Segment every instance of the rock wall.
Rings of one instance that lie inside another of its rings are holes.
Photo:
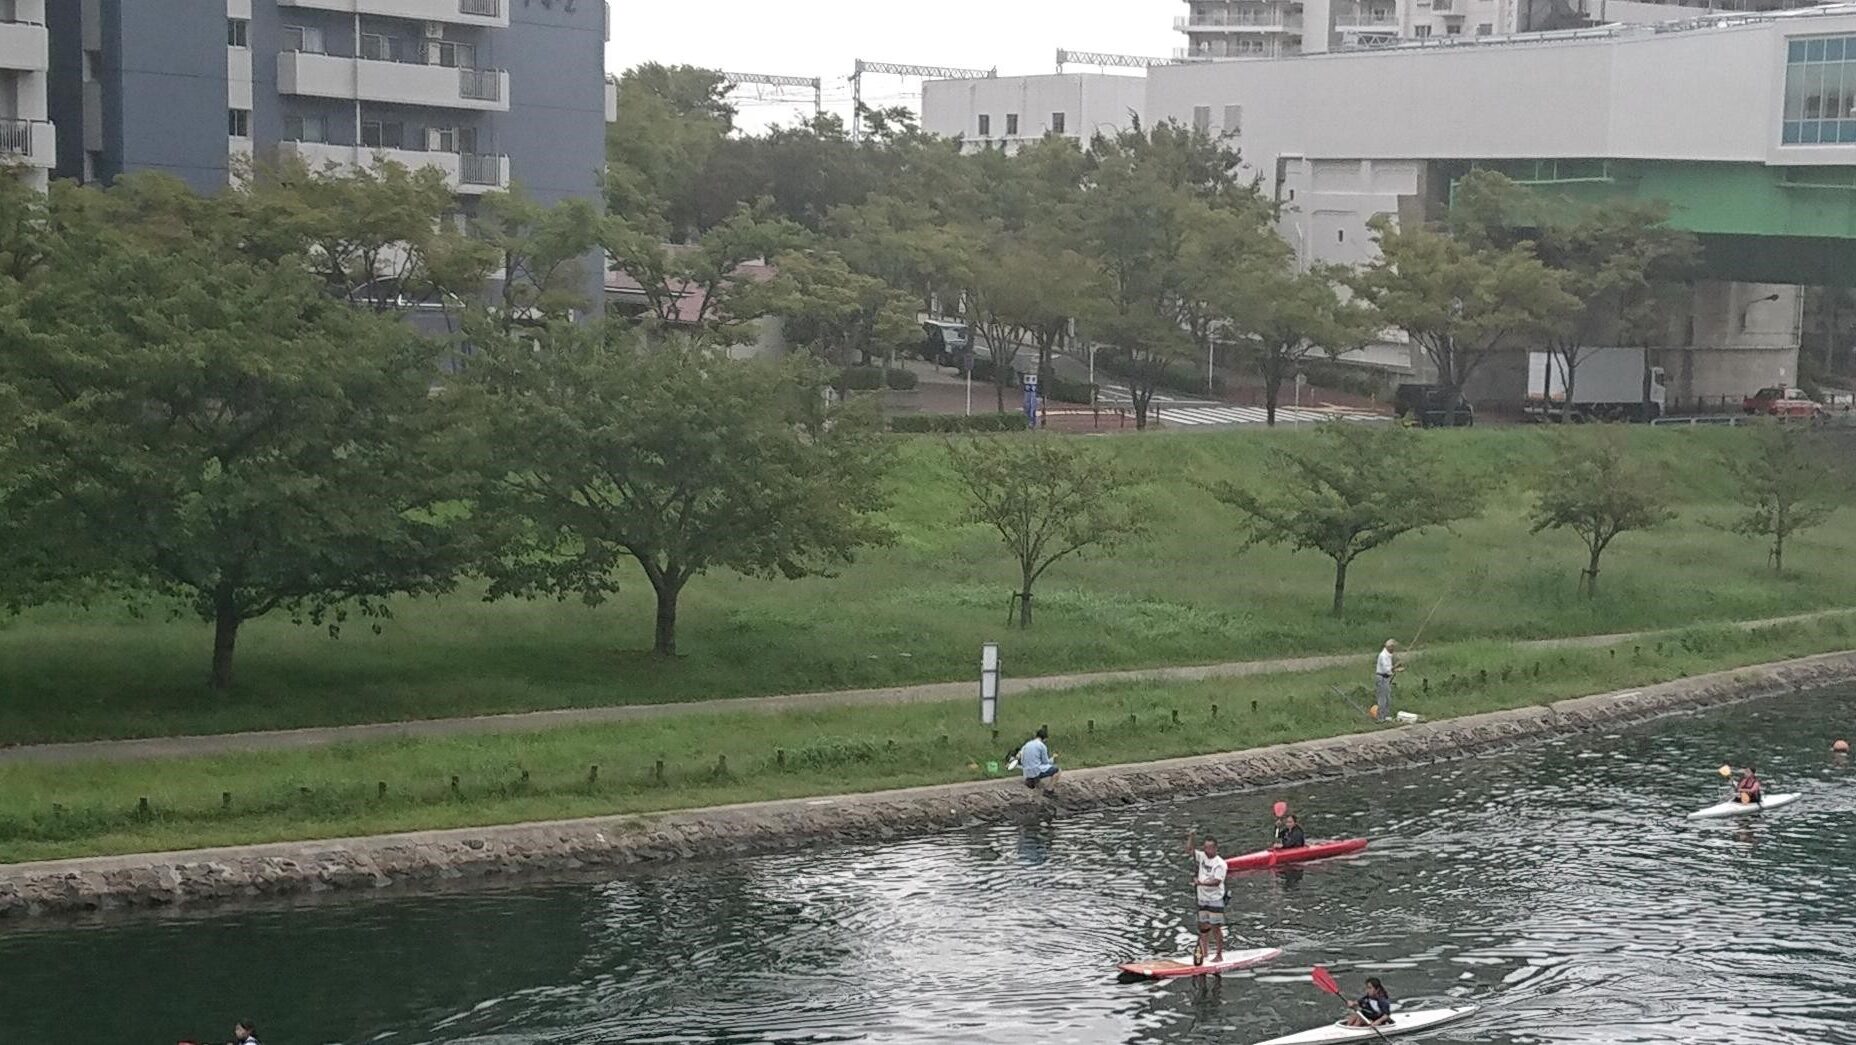
[[[316,841],[0,865],[0,919],[315,893],[581,873],[716,854],[747,855],[805,845],[880,840],[968,825],[1155,799],[1218,793],[1466,757],[1543,738],[1856,680],[1856,650],[1715,673],[1637,689],[1407,726],[1235,752],[1065,772],[1051,796],[1032,793],[1013,778],[835,797],[787,800],[681,811]]]

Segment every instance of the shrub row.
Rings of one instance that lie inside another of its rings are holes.
[[[902,433],[1001,432],[1006,431],[1021,431],[1026,429],[1026,419],[1021,412],[966,414],[917,414],[892,417],[889,422],[891,431]]]

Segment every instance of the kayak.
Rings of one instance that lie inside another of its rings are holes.
[[[1117,967],[1123,975],[1149,979],[1160,979],[1189,976],[1215,975],[1260,964],[1280,956],[1284,952],[1279,948],[1260,948],[1248,950],[1227,950],[1221,960],[1197,964],[1191,956],[1181,959],[1155,959],[1121,964]]]
[[[1360,851],[1367,847],[1369,840],[1362,838],[1316,842],[1294,848],[1265,850],[1229,857],[1226,861],[1228,869],[1232,871],[1267,869],[1284,864],[1322,859]]]
[[[1689,814],[1688,819],[1709,819],[1745,815],[1762,812],[1791,804],[1802,797],[1800,793],[1785,793],[1766,796],[1762,803],[1743,803],[1733,800],[1720,803]]]
[[[1478,1006],[1466,1006],[1395,1013],[1390,1021],[1375,1028],[1346,1026],[1342,1023],[1335,1023],[1258,1043],[1258,1045],[1314,1045],[1318,1043],[1372,1041],[1380,1036],[1389,1037],[1419,1032],[1468,1017],[1478,1011]]]

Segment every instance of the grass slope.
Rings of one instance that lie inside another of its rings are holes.
[[[651,617],[648,586],[641,581],[606,606],[516,601],[485,604],[468,591],[440,600],[402,600],[381,635],[352,624],[338,639],[280,618],[250,623],[240,639],[237,691],[221,700],[204,691],[210,629],[193,621],[136,618],[114,607],[46,607],[0,623],[0,743],[221,731],[737,696],[971,678],[982,641],[1000,640],[1014,676],[1345,651],[1368,654],[1389,635],[1406,641],[1435,604],[1427,643],[1611,632],[1770,616],[1849,603],[1856,588],[1856,530],[1839,518],[1797,540],[1783,576],[1768,570],[1762,545],[1707,525],[1732,512],[1712,457],[1742,435],[1735,430],[1632,430],[1635,449],[1656,459],[1680,490],[1682,518],[1657,532],[1623,535],[1606,558],[1599,599],[1587,600],[1573,590],[1583,553],[1570,533],[1527,534],[1521,477],[1540,456],[1537,430],[1428,432],[1454,456],[1508,483],[1485,516],[1445,532],[1408,537],[1359,561],[1350,575],[1347,621],[1329,620],[1330,564],[1318,556],[1265,548],[1239,555],[1232,515],[1197,484],[1224,477],[1259,477],[1266,447],[1307,437],[1291,430],[1092,439],[1093,450],[1121,458],[1144,479],[1156,537],[1111,557],[1064,562],[1040,585],[1037,627],[1022,635],[1003,626],[1013,571],[995,535],[957,522],[962,504],[935,438],[907,439],[895,480],[894,545],[868,552],[840,576],[785,583],[720,574],[695,580],[684,598],[680,639],[685,656],[667,664],[647,657]]]
[[[537,734],[379,742],[251,757],[106,764],[0,765],[0,862],[662,810],[977,779],[1039,724],[1048,724],[1061,765],[1076,768],[1230,750],[1373,728],[1362,712],[1370,701],[1355,670],[1170,684],[1116,684],[1034,694],[1008,700],[999,737],[979,725],[973,701],[758,715],[688,716],[623,725],[572,728]],[[1436,650],[1413,662],[1398,707],[1439,718],[1525,705],[1849,646],[1856,616],[1840,615],[1748,631],[1725,627],[1698,628],[1606,649],[1527,653],[1499,643],[1470,643]],[[1721,761],[1746,761],[1758,752],[1721,752]]]

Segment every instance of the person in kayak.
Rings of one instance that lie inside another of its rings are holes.
[[[1195,963],[1204,964],[1209,950],[1213,961],[1221,961],[1224,955],[1225,885],[1228,869],[1226,861],[1218,852],[1215,839],[1207,836],[1201,846],[1195,846],[1192,833],[1188,832],[1187,850],[1194,857],[1196,866],[1194,876],[1198,941],[1195,951]]]
[[[1054,780],[1059,771],[1048,748],[1048,727],[1040,726],[1033,737],[1023,745],[1017,756],[1026,786],[1034,790],[1039,788],[1040,782],[1047,779]]]
[[[233,1045],[259,1045],[255,1030],[255,1024],[250,1019],[242,1019],[235,1023],[234,1030]]]
[[[1745,769],[1743,774],[1736,786],[1736,796],[1738,801],[1743,804],[1763,804],[1763,786],[1757,776],[1755,765],[1749,764]]]
[[[1353,1011],[1345,1025],[1354,1027],[1383,1026],[1391,1021],[1392,1001],[1382,982],[1376,977],[1368,977],[1365,982],[1367,992],[1357,1001],[1348,1003]]]
[[[1307,847],[1305,834],[1294,814],[1290,813],[1280,819],[1275,841],[1271,848],[1276,850]]]

